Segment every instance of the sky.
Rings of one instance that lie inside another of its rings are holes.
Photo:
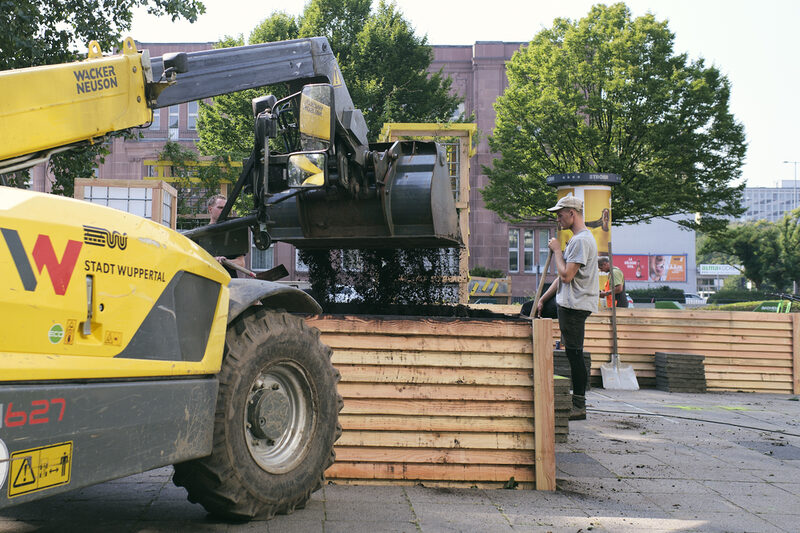
[[[651,12],[659,20],[667,19],[669,28],[675,35],[675,53],[687,53],[691,59],[705,58],[706,64],[716,66],[731,82],[730,110],[744,126],[749,150],[741,175],[749,187],[772,187],[784,180],[793,180],[800,169],[800,61],[800,0],[627,0],[627,4],[635,17]],[[555,17],[577,20],[585,16],[596,1],[574,0],[493,0],[487,3],[474,0],[397,0],[396,4],[419,35],[426,35],[431,45],[468,45],[478,41],[528,42],[540,29],[551,27]],[[216,41],[226,36],[248,35],[255,26],[277,10],[296,16],[301,14],[308,0],[202,0],[207,10],[194,24],[147,15],[143,8],[135,12],[131,36],[142,42],[195,42]]]

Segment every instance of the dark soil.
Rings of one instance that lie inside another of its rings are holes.
[[[444,317],[469,318],[501,318],[506,319],[513,318],[508,315],[497,313],[484,309],[476,309],[461,305],[394,304],[348,303],[321,303],[324,313],[329,314],[360,315],[384,315],[407,316]]]

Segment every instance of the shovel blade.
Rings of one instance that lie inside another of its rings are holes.
[[[632,365],[622,365],[610,363],[601,364],[601,370],[603,385],[604,389],[615,390],[639,390],[639,385]]]

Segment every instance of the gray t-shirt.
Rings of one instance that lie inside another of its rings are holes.
[[[593,236],[589,230],[583,230],[573,236],[567,244],[564,254],[565,263],[576,263],[581,265],[572,281],[567,284],[560,282],[556,298],[557,304],[566,308],[598,312],[599,288],[599,276],[597,262],[598,256],[596,243]]]

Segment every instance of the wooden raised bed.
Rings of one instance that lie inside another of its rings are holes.
[[[632,364],[641,385],[654,387],[655,379],[654,353],[658,351],[692,353],[705,356],[705,373],[708,391],[739,391],[792,394],[800,394],[800,314],[790,314],[689,310],[632,309],[617,309],[618,347],[622,363]],[[610,361],[611,343],[610,313],[606,311],[590,316],[587,322],[585,348],[592,353],[592,375],[599,381],[601,363]],[[554,337],[558,336],[557,323],[554,328]]]
[[[502,319],[404,318],[329,315],[309,318],[308,323],[322,331],[322,341],[333,348],[333,363],[343,376],[338,388],[345,402],[339,418],[344,431],[336,446],[337,461],[325,472],[328,479],[344,483],[422,483],[429,486],[502,487],[512,479],[522,487],[553,489],[555,480],[554,441],[566,439],[569,404],[569,381],[552,377],[552,356],[549,371],[540,375],[553,386],[539,386],[540,392],[551,396],[536,407],[539,424],[550,424],[550,428],[535,432],[531,321]],[[552,353],[551,321],[540,320],[548,326],[538,349]],[[536,471],[537,458],[547,464]]]

